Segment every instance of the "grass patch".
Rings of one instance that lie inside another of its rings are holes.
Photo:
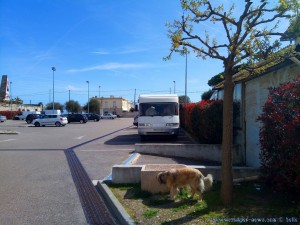
[[[151,218],[156,216],[159,210],[149,209],[147,209],[143,214],[143,216],[147,219]]]
[[[189,199],[189,191],[185,190],[181,190],[175,202],[170,200],[167,194],[159,194],[153,195],[140,189],[140,185],[109,185],[109,187],[127,211],[137,224],[161,224],[165,225],[170,224],[174,225],[189,224],[209,224],[228,225],[240,223],[244,225],[263,224],[300,224],[300,209],[299,198],[297,201],[294,196],[286,194],[284,195],[273,192],[261,182],[246,182],[234,186],[234,201],[231,207],[227,208],[221,205],[220,196],[220,183],[216,183],[209,192],[204,193],[203,201],[199,202],[196,195],[193,199]]]

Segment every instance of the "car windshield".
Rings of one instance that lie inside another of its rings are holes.
[[[159,103],[140,103],[139,108],[140,106],[139,115],[142,116],[171,116],[178,115],[178,103],[172,102],[170,103],[166,102],[163,102]]]

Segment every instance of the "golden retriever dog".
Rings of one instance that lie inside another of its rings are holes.
[[[195,193],[199,193],[199,199],[201,202],[202,198],[202,193],[205,191],[209,190],[212,186],[213,182],[213,178],[211,174],[208,174],[205,178],[204,176],[199,170],[191,168],[182,168],[178,169],[172,169],[168,171],[160,172],[157,176],[158,182],[161,184],[166,184],[167,186],[170,190],[170,197],[174,200],[178,192],[178,188],[182,188],[186,186],[190,186],[191,190],[192,193],[191,198],[193,198]]]

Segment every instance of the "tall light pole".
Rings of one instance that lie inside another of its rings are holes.
[[[173,81],[174,85],[174,95],[176,93],[175,86],[176,85],[176,81]]]
[[[187,103],[187,48],[184,47],[184,51],[186,56],[186,60],[185,75],[185,98],[184,105],[188,104]]]
[[[175,51],[180,53],[181,55],[185,54],[186,59],[185,72],[185,99],[184,104],[187,104],[187,57],[188,51],[186,47],[185,48],[184,46],[182,50],[175,50]]]
[[[56,68],[54,67],[52,67],[53,75],[53,98],[52,101],[53,99],[52,104],[53,114],[54,112],[54,73],[56,70]]]
[[[88,85],[88,114],[89,112],[89,81],[86,81]]]
[[[101,86],[99,86],[99,99],[100,103],[99,114],[101,115],[102,99],[101,101]]]
[[[10,82],[9,91],[10,102],[11,110],[12,112],[12,82]]]

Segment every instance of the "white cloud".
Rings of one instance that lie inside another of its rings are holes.
[[[104,51],[95,51],[90,53],[100,55],[107,55],[111,53]]]
[[[108,64],[104,64],[90,67],[75,69],[70,69],[65,72],[70,73],[86,72],[100,70],[108,70],[125,69],[132,69],[149,67],[149,65],[145,64],[124,63],[106,63]]]

